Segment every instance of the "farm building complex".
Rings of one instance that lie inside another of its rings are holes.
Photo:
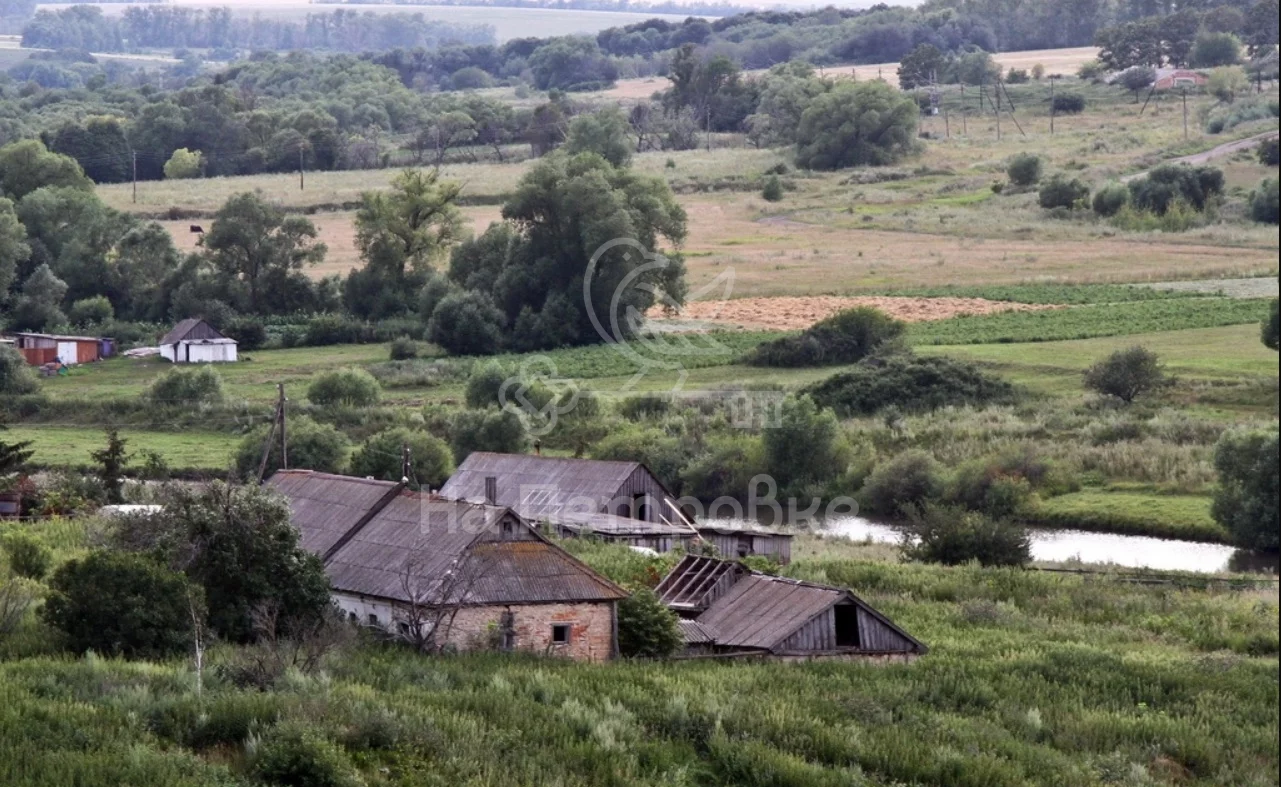
[[[385,630],[392,636],[462,650],[485,647],[548,653],[585,661],[604,661],[617,655],[617,602],[628,594],[541,536],[525,519],[507,507],[458,501],[411,491],[400,484],[290,469],[276,473],[269,482],[289,500],[294,523],[301,532],[301,545],[323,559],[336,605],[354,621]]]
[[[233,362],[237,361],[237,342],[225,336],[203,319],[191,318],[180,322],[160,340],[160,357],[175,363],[210,363]]]
[[[716,547],[719,554],[742,557],[761,554],[783,564],[790,561],[791,534],[763,528],[693,523],[679,507],[676,499],[643,463],[476,452],[469,455],[440,491],[443,497],[506,506],[559,536],[589,535],[613,542],[665,552],[702,540]]]
[[[41,366],[53,363],[60,363],[67,366],[93,362],[113,355],[115,340],[106,338],[22,332],[17,332],[8,337],[13,345],[23,356],[27,363],[33,366]]]
[[[827,658],[868,658],[909,659],[926,652],[925,646],[848,590],[769,575],[751,570],[738,562],[688,554],[655,588],[661,601],[680,616],[687,655],[754,656],[801,660]]]

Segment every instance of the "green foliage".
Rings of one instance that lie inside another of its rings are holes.
[[[683,493],[680,485],[681,473],[689,457],[679,439],[660,429],[634,427],[614,429],[592,448],[590,453],[591,459],[640,462],[650,469],[667,488],[675,494]]]
[[[39,384],[34,373],[26,363],[25,359],[19,351],[10,346],[0,344],[0,393],[11,396],[31,394],[39,390]]]
[[[1011,401],[1015,398],[1015,388],[1003,380],[988,374],[975,364],[942,356],[919,357],[905,352],[865,359],[852,369],[827,378],[804,389],[819,405],[832,409],[842,418],[872,415],[890,407],[907,412],[920,412],[955,406],[978,406]]]
[[[1278,350],[1279,317],[1278,319],[1278,299],[1272,299],[1269,311],[1269,316],[1262,321],[1261,330],[1261,339],[1263,344],[1270,349],[1274,350]]]
[[[769,425],[761,431],[766,471],[778,485],[779,491],[799,495],[808,485],[825,483],[842,472],[846,463],[839,437],[839,422],[831,410],[821,409],[809,396],[787,397],[781,404],[778,423]]]
[[[105,493],[107,504],[123,504],[123,488],[124,474],[128,460],[128,455],[125,450],[126,440],[120,436],[117,429],[110,427],[106,430],[107,445],[91,453],[91,457],[96,466],[95,473]]]
[[[784,196],[784,191],[782,182],[778,175],[771,174],[766,179],[762,191],[762,198],[769,202],[777,202],[782,200]]]
[[[39,581],[44,579],[52,565],[52,554],[49,548],[28,533],[14,532],[6,535],[0,543],[8,559],[9,569],[17,576]]]
[[[164,177],[170,180],[199,178],[203,173],[204,165],[202,152],[198,150],[192,151],[185,148],[177,148],[163,166]]]
[[[850,82],[842,81],[811,101],[802,114],[796,134],[798,167],[820,170],[832,170],[858,166],[876,166],[893,164],[913,151],[919,112],[914,100],[880,81]]]
[[[68,319],[73,326],[87,327],[98,326],[114,318],[114,310],[109,299],[100,295],[75,301],[68,311]]]
[[[238,310],[251,314],[286,313],[308,305],[298,300],[300,291],[308,292],[310,284],[301,270],[324,259],[328,248],[317,240],[317,231],[311,221],[299,216],[290,216],[255,193],[242,193],[232,197],[215,213],[212,225],[201,242],[215,271],[236,287],[232,290]]]
[[[1084,374],[1084,383],[1087,388],[1103,395],[1115,397],[1128,404],[1137,398],[1167,385],[1168,381],[1158,357],[1155,353],[1141,346],[1117,351],[1088,368]]]
[[[927,505],[911,511],[910,526],[916,541],[905,549],[905,556],[911,560],[957,566],[974,560],[985,566],[1022,566],[1031,561],[1030,539],[1026,529],[1008,520],[996,519],[977,512],[932,505]]]
[[[1251,192],[1249,200],[1249,211],[1251,219],[1261,223],[1278,224],[1281,219],[1281,192],[1279,188],[1281,181],[1277,177],[1263,179],[1257,188]]]
[[[309,469],[325,472],[340,472],[346,464],[349,442],[344,434],[328,424],[319,424],[306,417],[290,416],[288,424],[289,467],[297,469]],[[234,462],[237,476],[243,479],[256,477],[271,428],[265,423],[256,428],[242,439],[236,449]],[[272,441],[264,477],[268,477],[282,466],[279,432]]]
[[[51,152],[38,140],[23,140],[0,147],[0,195],[17,202],[38,189],[48,187],[63,187],[87,191],[92,191],[94,185],[73,158]]]
[[[564,149],[570,156],[582,153],[596,153],[615,167],[627,167],[631,162],[634,147],[630,136],[631,130],[627,117],[618,106],[608,106],[593,113],[578,115],[570,123]]]
[[[750,493],[753,478],[767,465],[762,440],[748,434],[731,434],[727,435],[715,435],[709,439],[704,453],[693,458],[681,471],[679,487],[682,493],[703,501],[713,501],[724,498],[746,501]],[[830,450],[830,437],[824,437],[823,444]],[[831,468],[828,473],[835,473],[837,468]],[[826,475],[820,472],[814,475]]]
[[[1281,147],[1278,146],[1281,141],[1278,137],[1272,137],[1260,143],[1257,152],[1257,157],[1260,163],[1265,166],[1276,167],[1281,163]]]
[[[489,355],[498,351],[502,344],[504,319],[501,311],[495,306],[490,298],[478,292],[464,291],[444,296],[433,311],[427,329],[428,339],[454,355]]]
[[[1216,446],[1214,460],[1220,483],[1212,507],[1212,516],[1230,531],[1236,544],[1243,548],[1276,552],[1281,545],[1281,522],[1278,518],[1279,466],[1277,432],[1230,432],[1225,434]]]
[[[61,565],[49,582],[51,594],[40,611],[42,619],[65,637],[67,647],[78,654],[92,649],[97,653],[137,658],[166,657],[184,650],[189,645],[192,622],[191,605],[199,595],[182,574],[168,569],[148,557],[99,550]]]
[[[249,316],[242,316],[233,319],[221,327],[221,332],[228,337],[236,341],[238,345],[237,350],[242,353],[259,349],[265,345],[267,340],[267,331],[260,318]]]
[[[1147,211],[1160,215],[1165,213],[1175,202],[1181,199],[1198,211],[1203,211],[1213,198],[1223,193],[1224,185],[1223,171],[1207,166],[1194,167],[1175,164],[1162,164],[1149,171],[1145,177],[1136,179],[1129,183],[1131,202],[1136,209]]]
[[[1086,104],[1086,100],[1083,95],[1075,93],[1065,93],[1056,94],[1051,103],[1052,110],[1057,114],[1078,114],[1084,111]]]
[[[501,406],[500,393],[505,383],[513,376],[511,372],[498,363],[492,361],[483,365],[476,364],[468,378],[465,390],[465,403],[470,408],[481,408]]]
[[[664,605],[649,588],[640,588],[629,597],[619,601],[617,609],[619,654],[627,658],[665,658],[677,652],[683,643],[676,615]]]
[[[1122,207],[1111,219],[1111,225],[1129,232],[1154,232],[1177,233],[1204,226],[1211,220],[1211,216],[1196,209],[1181,198],[1177,198],[1169,204],[1164,212],[1159,214],[1137,208],[1128,204]]]
[[[1100,216],[1109,217],[1114,216],[1129,204],[1130,190],[1122,183],[1108,183],[1095,192],[1092,203],[1093,211]]]
[[[1135,94],[1135,99],[1137,102],[1139,92],[1149,88],[1155,82],[1157,74],[1155,69],[1149,66],[1133,66],[1122,72],[1117,79],[1118,83]]]
[[[744,363],[756,366],[791,367],[818,366],[854,363],[901,337],[906,329],[906,325],[871,307],[859,307],[838,313],[817,323],[798,335],[784,337],[761,344],[744,358]]]
[[[1207,85],[1208,92],[1222,102],[1231,103],[1235,101],[1237,96],[1249,89],[1250,83],[1248,78],[1243,69],[1234,65],[1216,67],[1210,73]]]
[[[1024,187],[1034,185],[1041,179],[1043,167],[1043,159],[1038,155],[1026,153],[1019,153],[1012,158],[1006,168],[1007,176],[1012,184]]]
[[[1071,210],[1086,205],[1090,195],[1089,186],[1077,178],[1070,178],[1062,173],[1056,173],[1049,178],[1042,181],[1038,193],[1038,202],[1041,207],[1047,209],[1061,208]]]
[[[320,559],[299,546],[297,529],[292,525],[288,502],[272,490],[257,486],[233,486],[217,482],[201,487],[170,485],[163,491],[164,510],[140,520],[123,522],[110,535],[119,548],[160,556],[184,572],[192,582],[203,586],[210,628],[225,641],[244,642],[256,634],[252,620],[255,611],[267,611],[278,616],[278,635],[300,634],[316,623],[330,606],[328,581]]]
[[[461,464],[472,451],[504,453],[525,453],[529,447],[529,437],[519,416],[507,410],[487,409],[458,411],[449,421],[449,442],[456,463]]]
[[[395,361],[409,360],[417,358],[419,354],[418,344],[414,340],[407,336],[401,336],[392,341],[389,348],[389,354],[390,360]]]
[[[402,478],[402,449],[408,446],[412,471],[409,478],[409,487],[414,488],[440,489],[454,469],[449,446],[442,440],[426,432],[400,427],[377,432],[363,442],[351,457],[349,471],[351,475],[399,482]]]
[[[1205,117],[1205,128],[1208,133],[1217,134],[1231,130],[1244,123],[1278,117],[1279,107],[1277,99],[1264,95],[1254,95],[1247,97],[1240,97],[1232,102],[1212,107]],[[1239,84],[1232,89],[1242,89]]]
[[[292,785],[296,787],[361,787],[364,783],[341,748],[317,731],[301,724],[281,724],[270,728],[254,746],[250,760],[250,767],[253,774],[267,784]]]
[[[214,369],[206,365],[199,366],[175,366],[160,376],[150,385],[147,395],[150,400],[159,406],[188,406],[215,405],[224,401],[225,393],[222,378]]]
[[[1236,36],[1229,32],[1213,32],[1205,31],[1197,36],[1192,53],[1191,62],[1192,66],[1198,68],[1210,68],[1235,65],[1239,62],[1242,48],[1241,42]]]
[[[376,379],[367,371],[357,368],[349,368],[320,374],[316,376],[308,388],[307,397],[312,403],[321,406],[367,407],[375,405],[381,396],[381,387]]]
[[[22,441],[10,442],[0,439],[0,481],[23,466],[35,454],[30,448],[32,441]],[[0,418],[0,435],[7,431],[7,427]]]
[[[901,453],[889,460],[878,464],[866,481],[859,495],[864,511],[885,516],[899,516],[907,506],[916,506],[940,498],[944,491],[944,485],[939,465],[931,455],[918,449],[911,449]]]

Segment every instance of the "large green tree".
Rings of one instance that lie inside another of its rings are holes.
[[[25,228],[18,219],[12,202],[0,196],[0,306],[7,301],[9,290],[18,277],[19,264],[27,258],[30,253],[30,248],[27,242]]]
[[[831,170],[857,166],[894,164],[913,150],[919,112],[916,101],[879,80],[859,83],[842,82],[811,102],[802,115],[796,136],[798,165],[810,169]]]
[[[1215,451],[1215,466],[1219,476],[1219,485],[1212,506],[1212,516],[1230,531],[1236,544],[1242,548],[1275,551],[1281,546],[1281,526],[1278,515],[1278,435],[1276,431],[1266,432],[1229,432],[1220,439]]]
[[[301,276],[304,268],[323,260],[327,250],[325,244],[316,240],[317,232],[312,222],[300,216],[290,216],[252,192],[232,196],[215,214],[214,222],[202,242],[214,269],[243,288],[241,307],[251,313],[274,313],[291,311],[294,305],[283,300],[297,288],[292,280]]]
[[[94,184],[84,173],[79,164],[73,158],[48,151],[44,144],[36,140],[22,140],[0,148],[0,195],[17,201],[39,188],[51,186],[62,186],[91,191]]]

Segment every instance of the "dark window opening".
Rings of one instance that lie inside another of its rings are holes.
[[[556,645],[566,645],[570,643],[571,627],[567,624],[556,624],[552,626],[552,643]]]
[[[369,625],[375,626],[379,625],[379,620],[377,615],[371,612],[368,616],[368,621]]]
[[[741,536],[738,538],[737,553],[740,558],[744,558],[754,554],[751,536]]]
[[[358,622],[358,615],[353,611],[348,613],[349,621],[354,624]]]
[[[633,497],[633,518],[643,521],[649,521],[651,517],[651,508],[648,496],[644,494],[638,494]]]
[[[403,621],[398,624],[400,634],[404,637],[408,637],[410,633],[410,627],[408,623]]]
[[[838,606],[834,607],[836,636],[836,646],[842,648],[861,648],[858,623],[858,609],[854,604]]]
[[[514,535],[515,529],[514,523],[510,520],[504,520],[501,526],[502,534],[505,536],[510,536]]]
[[[514,625],[514,613],[509,611],[502,613],[499,624],[500,636],[500,649],[504,651],[509,651],[515,648],[516,635]]]

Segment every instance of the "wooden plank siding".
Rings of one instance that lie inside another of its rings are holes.
[[[604,512],[649,522],[660,523],[665,519],[671,520],[673,514],[667,510],[663,501],[668,497],[668,493],[651,473],[639,464],[618,488],[611,503],[612,509]],[[644,502],[639,504],[636,499],[643,496]]]
[[[817,615],[782,642],[776,650],[783,652],[797,652],[832,651],[837,649],[834,613],[834,607],[829,607]]]
[[[913,649],[913,643],[891,628],[879,619],[860,606],[857,611],[857,615],[860,649],[864,651],[875,652],[899,652]]]

